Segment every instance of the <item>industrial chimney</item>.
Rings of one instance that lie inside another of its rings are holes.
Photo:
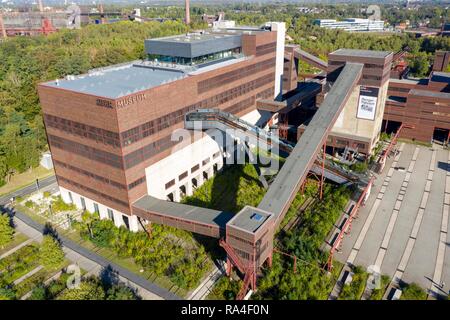
[[[185,22],[186,24],[190,24],[190,13],[189,0],[185,0]]]
[[[42,0],[38,0],[38,4],[39,10],[41,13],[44,11]]]
[[[0,13],[0,22],[1,36],[4,38],[8,37],[7,36],[6,30],[4,24],[3,16],[1,12]]]

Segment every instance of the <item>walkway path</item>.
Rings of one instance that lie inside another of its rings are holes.
[[[4,205],[8,203],[12,197],[15,197],[27,195],[32,193],[38,190],[36,185],[34,182],[33,184],[8,194],[0,197],[0,205]],[[39,180],[39,185],[40,189],[51,185],[55,183],[56,183],[56,177],[53,175],[46,178]]]
[[[29,244],[34,240],[31,239],[29,239],[25,241],[16,246],[10,250],[1,255],[0,256],[0,260],[12,254],[20,249],[25,246]]]
[[[450,188],[450,153],[437,145],[432,148],[410,144],[400,144],[402,152],[395,157],[391,167],[380,176],[383,185],[377,185],[374,191],[379,193],[376,197],[371,196],[367,204],[360,212],[359,217],[352,226],[352,234],[344,239],[342,251],[336,257],[339,261],[364,267],[379,266],[381,273],[395,280],[394,285],[400,281],[407,283],[415,282],[425,289],[429,288],[442,294],[448,295],[450,279],[450,247],[449,228]],[[443,281],[446,285],[443,289],[436,287]]]
[[[191,294],[188,299],[191,300],[204,300],[208,295],[211,291],[215,284],[225,273],[224,263],[225,262],[221,261],[219,263],[221,264],[220,268],[215,265],[214,264],[214,269],[206,278]]]

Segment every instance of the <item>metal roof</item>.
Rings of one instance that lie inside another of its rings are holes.
[[[152,212],[157,214],[187,220],[225,229],[226,223],[235,215],[228,212],[193,206],[181,203],[171,202],[146,195],[133,203],[133,207],[152,213]]]
[[[391,54],[393,53],[389,51],[377,51],[369,50],[349,49],[339,49],[329,54],[332,55],[350,56],[354,57],[375,58],[385,58]]]
[[[275,214],[278,220],[287,209],[290,203],[315,160],[315,158],[333,125],[339,115],[347,100],[350,92],[358,82],[363,70],[363,64],[357,63],[347,63],[342,70],[339,76],[323,102],[299,140],[293,150],[266,193],[258,208]]]
[[[145,40],[145,50],[147,54],[152,54],[176,57],[192,58],[206,55],[214,53],[233,49],[241,47],[242,43],[240,34],[212,33],[197,33],[193,34],[189,34],[166,37],[162,38],[150,39]]]
[[[450,93],[444,92],[437,92],[426,90],[413,89],[409,91],[409,94],[419,96],[435,98],[450,99]]]
[[[256,232],[267,220],[269,220],[272,214],[250,206],[245,206],[241,211],[237,213],[233,219],[231,219],[228,225],[236,227],[252,233]]]
[[[143,64],[137,64],[131,63],[122,66],[102,69],[98,71],[94,71],[84,75],[78,76],[71,76],[58,80],[44,83],[45,85],[103,97],[114,99],[119,98],[137,92],[145,90],[186,77],[186,74],[182,70],[176,69],[154,67]]]
[[[439,82],[450,83],[450,73],[446,72],[443,72],[433,71],[431,75],[431,81],[435,82]]]

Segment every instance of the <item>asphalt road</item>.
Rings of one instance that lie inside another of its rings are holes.
[[[10,202],[11,197],[24,196],[30,194],[36,191],[37,191],[37,187],[35,183],[33,183],[33,184],[8,194],[0,197],[0,205],[4,205]],[[57,176],[53,175],[46,178],[44,178],[39,180],[39,187],[42,188],[46,187],[56,182],[56,177]]]

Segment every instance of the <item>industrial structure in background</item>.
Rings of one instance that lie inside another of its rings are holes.
[[[33,11],[28,7],[26,11],[12,12],[4,13],[0,12],[0,32],[2,37],[5,38],[11,36],[23,35],[30,36],[43,34],[46,35],[54,32],[60,28],[66,27],[67,21],[66,13],[63,11],[54,10],[48,11],[44,11],[42,0],[38,0],[38,11]]]
[[[47,35],[60,29],[69,28],[76,28],[82,25],[93,24],[103,24],[112,23],[120,21],[134,21],[138,22],[149,21],[155,21],[162,22],[168,20],[167,18],[149,18],[141,16],[141,9],[137,8],[130,12],[126,11],[105,11],[102,2],[96,7],[71,5],[64,9],[60,9],[44,8],[42,0],[38,0],[38,11],[33,11],[31,7],[25,8],[19,11],[13,12],[0,12],[0,34],[1,38],[17,36],[24,36]],[[189,18],[188,10],[185,18]],[[186,6],[189,7],[189,2]]]

